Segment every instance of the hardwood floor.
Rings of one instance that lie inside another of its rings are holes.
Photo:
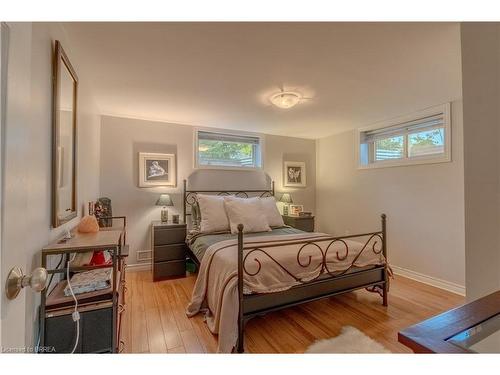
[[[397,332],[401,329],[456,306],[464,302],[464,297],[408,279],[397,276],[392,282],[389,297],[389,306],[384,308],[378,295],[363,290],[329,298],[276,312],[249,321],[246,327],[246,352],[257,353],[301,353],[316,340],[336,336],[344,325],[354,326],[393,352],[410,352],[410,350],[397,342]],[[200,314],[189,319],[184,312],[191,295],[195,280],[195,276],[153,283],[151,272],[127,272],[126,310],[123,317],[122,339],[125,344],[125,353],[211,353],[216,351],[218,338],[209,331]]]

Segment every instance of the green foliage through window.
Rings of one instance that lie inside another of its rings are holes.
[[[199,140],[199,154],[201,158],[208,159],[238,160],[246,158],[252,158],[253,148],[250,144],[228,142],[207,140]]]
[[[403,136],[398,136],[396,137],[392,137],[379,140],[378,139],[375,143],[376,152],[375,150],[375,158],[377,161],[391,159],[397,159],[403,157],[404,144],[404,140]]]
[[[408,135],[409,156],[421,156],[440,153],[444,153],[444,129],[440,128],[441,129],[435,129],[412,134]]]
[[[212,132],[198,131],[198,144],[197,157],[198,165],[203,166],[241,167],[252,167],[250,168],[260,167],[260,138],[253,136],[226,134]]]

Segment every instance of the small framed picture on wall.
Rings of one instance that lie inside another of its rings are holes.
[[[176,187],[176,167],[175,154],[149,153],[141,153],[139,155],[139,187],[148,187],[167,186]]]
[[[283,185],[286,187],[306,187],[306,169],[305,162],[285,161],[283,171]]]

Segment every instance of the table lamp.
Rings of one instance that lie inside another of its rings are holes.
[[[156,202],[156,206],[161,206],[163,207],[161,211],[161,222],[167,222],[168,220],[168,211],[165,206],[174,206],[172,201],[169,195],[167,194],[161,194],[157,201]]]
[[[289,204],[293,203],[293,201],[290,193],[283,193],[279,201],[285,203],[285,204],[283,207],[283,215],[285,215],[285,216],[289,214]]]

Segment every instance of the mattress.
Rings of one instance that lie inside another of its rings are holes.
[[[195,255],[200,264],[207,249],[212,245],[218,242],[236,238],[238,234],[232,234],[228,232],[223,233],[203,234],[192,234],[187,237],[186,241],[193,254]],[[299,234],[304,232],[295,228],[284,226],[286,227],[274,228],[271,232],[248,233],[244,234],[245,238],[259,236],[269,236],[291,234]]]

